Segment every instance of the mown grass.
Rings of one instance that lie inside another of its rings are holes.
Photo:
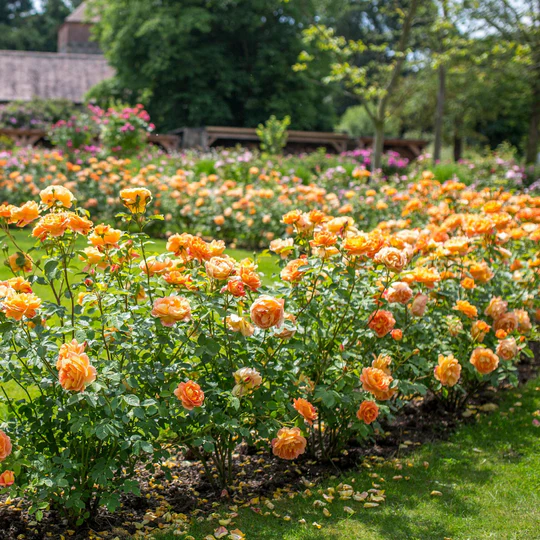
[[[275,512],[281,517],[260,515],[248,508],[241,509],[238,516],[227,528],[243,530],[247,539],[268,540],[391,540],[414,539],[438,540],[520,539],[527,540],[540,539],[540,428],[533,424],[533,412],[540,410],[540,377],[517,390],[505,393],[498,411],[481,417],[478,421],[460,427],[447,441],[424,445],[403,459],[403,470],[399,471],[387,464],[367,469],[363,467],[340,478],[325,481],[321,487],[335,486],[341,481],[351,484],[359,491],[367,490],[376,482],[383,485],[387,496],[386,503],[377,508],[366,509],[361,502],[336,500],[327,506],[332,517],[324,517],[321,509],[313,506],[314,499],[322,499],[316,488],[312,488],[313,496],[275,501]],[[212,533],[218,527],[217,520],[195,522],[188,532],[198,540]],[[167,534],[158,536],[156,540],[171,540],[177,536]],[[351,517],[342,509],[346,506],[352,507],[355,512]],[[386,481],[370,478],[374,471]],[[403,475],[403,480],[393,480],[394,475]],[[431,491],[439,491],[443,496],[432,496]],[[282,519],[286,514],[292,518],[289,522]],[[225,517],[227,509],[221,507],[221,514]],[[323,525],[320,530],[315,527],[313,522]],[[307,520],[305,525],[297,522],[301,519]],[[261,504],[263,511],[269,511]]]

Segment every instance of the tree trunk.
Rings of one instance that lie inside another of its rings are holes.
[[[463,140],[461,134],[461,128],[460,124],[457,120],[455,123],[454,140],[453,151],[454,161],[457,162],[461,159],[462,155],[463,147]]]
[[[382,157],[384,144],[384,120],[378,120],[374,122],[375,132],[375,136],[373,140],[373,148],[371,168],[372,172],[375,172],[376,170],[381,168]]]
[[[444,109],[445,96],[446,72],[444,65],[441,64],[438,69],[439,82],[437,98],[437,103],[435,117],[434,133],[435,133],[433,160],[435,164],[441,159],[441,155],[443,131]]]
[[[532,101],[532,106],[530,120],[528,137],[526,151],[526,164],[535,164],[538,160],[538,156],[540,121],[540,73],[538,73],[535,82],[535,86],[533,90]]]

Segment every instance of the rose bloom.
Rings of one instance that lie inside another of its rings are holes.
[[[279,239],[273,240],[270,244],[269,249],[279,255],[282,259],[286,259],[290,253],[294,250],[294,241],[291,237],[286,239]]]
[[[5,298],[2,305],[6,316],[19,321],[25,316],[30,319],[35,317],[42,303],[41,299],[31,292],[30,294],[24,293],[15,293]]]
[[[82,392],[86,386],[92,383],[96,378],[96,369],[90,363],[88,356],[85,354],[79,354],[72,352],[67,357],[62,360],[61,367],[59,371],[59,381],[61,386],[67,391]]]
[[[258,298],[252,305],[250,311],[251,318],[256,327],[263,329],[267,329],[276,326],[281,326],[284,318],[284,299],[279,300],[271,296],[263,295]]]
[[[173,269],[164,274],[163,275],[163,279],[168,283],[175,286],[179,287],[183,287],[189,290],[196,290],[196,286],[193,282],[191,275],[187,274],[183,274],[180,270]]]
[[[57,185],[51,185],[40,192],[40,196],[41,202],[49,208],[55,205],[58,205],[67,208],[71,208],[74,198],[73,192],[63,186]]]
[[[498,367],[499,363],[499,357],[492,351],[490,349],[478,347],[473,352],[470,359],[470,363],[476,368],[479,373],[484,374],[488,374],[494,371]]]
[[[24,293],[33,293],[32,288],[30,282],[19,276],[11,278],[4,282],[0,282],[0,285],[5,285],[17,292]]]
[[[384,247],[377,252],[374,258],[374,261],[382,264],[389,270],[396,272],[401,272],[407,263],[408,259],[406,254],[404,251],[397,249],[393,247]]]
[[[172,235],[168,240],[166,247],[167,251],[172,252],[177,256],[183,258],[183,260],[187,260],[189,256],[188,250],[192,240],[194,238],[193,235],[186,233]]]
[[[434,369],[434,376],[444,386],[452,387],[459,381],[461,372],[461,366],[458,361],[452,354],[445,356],[439,353],[438,360],[438,364]]]
[[[54,237],[54,238],[63,236],[68,227],[68,220],[67,215],[64,211],[59,213],[54,213],[48,214],[42,217],[33,229],[32,236],[41,240],[44,240],[50,237]]]
[[[454,237],[444,242],[444,249],[448,251],[452,255],[466,255],[469,249],[469,239],[465,237]]]
[[[483,342],[486,335],[489,331],[491,327],[484,321],[478,320],[473,323],[471,331],[471,335],[473,339],[479,342]]]
[[[117,244],[124,232],[115,229],[108,225],[104,224],[100,224],[95,227],[93,232],[88,236],[89,241],[96,247],[107,246],[113,246]]]
[[[382,371],[387,375],[391,375],[390,366],[392,362],[392,358],[388,355],[383,354],[379,354],[379,356],[374,359],[372,363],[372,367],[378,369]]]
[[[3,488],[11,486],[14,483],[15,479],[14,473],[12,471],[6,470],[0,476],[0,487]]]
[[[405,304],[412,298],[413,292],[409,285],[404,282],[396,282],[391,285],[389,289],[386,290],[384,295],[386,299],[389,303],[398,303]]]
[[[18,252],[13,254],[8,257],[7,262],[11,270],[14,272],[22,271],[26,273],[31,272],[33,267],[33,261],[31,257],[27,254]]]
[[[517,330],[518,326],[518,318],[515,312],[507,312],[502,315],[496,319],[493,326],[495,331],[504,330],[507,334]]]
[[[274,336],[278,338],[283,340],[292,338],[295,334],[297,330],[296,325],[295,327],[296,321],[296,317],[289,313],[284,313],[284,321],[288,321],[293,326],[288,328],[288,324],[284,324],[278,329],[274,329]]]
[[[273,439],[271,443],[273,454],[283,459],[291,460],[295,459],[300,455],[304,453],[306,448],[307,442],[305,438],[301,434],[299,427],[289,428],[283,427],[278,432],[276,438]]]
[[[120,191],[120,197],[123,203],[131,212],[135,214],[144,212],[148,203],[152,198],[151,192],[145,188],[127,188]]]
[[[468,270],[476,282],[481,283],[486,283],[491,280],[494,274],[493,273],[485,261],[480,261],[482,262],[472,263],[468,268]]]
[[[205,262],[206,273],[210,278],[218,280],[225,280],[235,272],[236,261],[227,255],[223,255],[221,256],[212,257],[209,261]]]
[[[88,263],[83,270],[86,272],[92,267],[90,266],[96,266],[101,269],[105,269],[109,264],[103,253],[99,251],[96,247],[89,246],[83,250],[81,254],[77,257],[83,262]]]
[[[188,410],[191,410],[196,407],[200,407],[203,405],[205,397],[204,393],[199,385],[195,382],[191,380],[187,380],[189,381],[180,383],[174,392],[174,395],[181,401],[184,408]]]
[[[518,331],[523,334],[528,333],[532,328],[532,326],[528,312],[522,309],[517,309],[513,311],[517,318],[518,322]]]
[[[393,329],[390,333],[391,337],[396,341],[401,341],[403,337],[403,331],[400,329]]]
[[[395,389],[390,388],[393,378],[380,369],[371,367],[363,368],[360,378],[364,390],[369,392],[375,396],[378,399],[382,401],[390,399],[395,394]]]
[[[238,315],[233,314],[225,318],[227,328],[231,331],[236,332],[240,332],[244,337],[248,337],[254,334],[254,329],[252,325],[246,320]]]
[[[163,259],[160,259],[155,256],[151,256],[146,258],[146,262],[144,259],[140,262],[139,267],[141,271],[149,276],[160,275],[165,273],[172,269],[173,263],[170,258],[167,257]]]
[[[375,421],[379,414],[379,409],[376,403],[369,400],[367,400],[362,402],[356,414],[357,418],[361,421],[368,425]]]
[[[335,245],[337,241],[337,236],[329,231],[323,230],[315,233],[313,238],[310,242],[311,247],[316,248],[327,247],[331,247]]]
[[[412,273],[412,277],[417,283],[421,283],[429,288],[433,288],[434,284],[440,281],[441,277],[439,273],[436,268],[416,267]]]
[[[478,312],[476,307],[468,302],[469,301],[458,300],[453,308],[453,309],[458,311],[462,313],[468,317],[472,319],[476,318],[478,316]]]
[[[64,361],[71,353],[81,355],[85,353],[85,349],[86,347],[85,343],[80,344],[75,338],[70,342],[62,344],[59,350],[59,354],[56,367],[59,371],[62,367]]]
[[[256,291],[260,288],[261,284],[261,280],[259,274],[254,270],[248,267],[240,266],[239,271],[239,276],[243,283],[252,291]]]
[[[299,413],[310,426],[314,424],[312,423],[317,419],[318,415],[316,408],[307,400],[303,398],[293,399],[293,406],[295,410]]]
[[[13,207],[11,210],[10,222],[15,223],[19,227],[23,227],[36,220],[39,216],[39,208],[36,202],[30,201],[24,204],[20,207]]]
[[[493,319],[497,319],[505,313],[506,313],[509,302],[503,301],[501,297],[495,297],[491,299],[489,304],[483,313]]]
[[[377,337],[381,338],[388,334],[395,326],[396,322],[391,312],[384,310],[376,310],[371,316],[368,324],[369,328],[373,330],[377,336]]]
[[[236,384],[231,393],[236,396],[242,396],[259,387],[262,383],[262,378],[259,372],[254,369],[245,367],[238,370],[233,374]]]
[[[154,301],[153,308],[151,314],[153,316],[159,318],[163,326],[171,327],[178,321],[187,322],[191,320],[191,308],[189,302],[186,298],[179,296],[167,296],[169,297],[159,298]]]
[[[72,231],[79,234],[86,236],[88,235],[93,226],[93,222],[87,218],[70,212],[71,213],[67,213],[67,220],[68,228]]]
[[[306,271],[301,269],[306,267],[307,263],[305,259],[300,258],[290,261],[282,270],[280,274],[281,279],[286,282],[295,283],[299,282],[302,278]]]
[[[385,239],[378,230],[371,233],[361,233],[352,237],[346,238],[343,243],[343,248],[350,256],[360,256],[364,255],[370,257],[374,257],[377,252],[385,245]]]
[[[0,432],[0,462],[5,460],[12,452],[12,446],[11,442],[10,437],[5,434],[1,429]]]
[[[518,349],[516,340],[513,336],[500,341],[495,351],[498,357],[505,361],[509,361],[516,357],[518,353]]]
[[[411,308],[411,312],[413,316],[418,317],[422,317],[425,312],[428,299],[427,295],[420,293],[418,293],[412,303]]]
[[[240,277],[232,277],[227,283],[221,290],[221,293],[227,292],[231,294],[235,297],[243,297],[246,295],[244,283]]]

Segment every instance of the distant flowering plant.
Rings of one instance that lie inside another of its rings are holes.
[[[69,155],[73,155],[75,153],[86,149],[98,135],[98,131],[97,126],[90,116],[84,113],[71,116],[68,120],[61,120],[56,123],[50,128],[48,136],[50,141],[59,148]]]

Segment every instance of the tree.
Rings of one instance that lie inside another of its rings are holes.
[[[290,115],[292,127],[299,129],[331,129],[333,122],[333,107],[327,90],[312,83],[305,76],[297,78],[291,67],[302,48],[300,27],[305,23],[304,3],[299,0],[217,0],[97,0],[94,8],[100,12],[101,20],[96,29],[96,34],[108,60],[117,71],[116,82],[107,84],[108,88],[126,89],[131,101],[142,100],[160,130],[166,130],[183,126],[222,125],[256,126],[273,114],[280,118]]]
[[[492,30],[495,35],[511,43],[515,43],[516,56],[523,62],[527,64],[526,77],[530,90],[530,115],[528,139],[526,148],[525,157],[527,163],[534,163],[537,159],[540,135],[540,3],[536,0],[476,0],[471,6],[467,3],[468,12],[475,22],[480,23],[481,30],[485,32],[486,25]]]
[[[402,77],[407,57],[411,52],[409,48],[415,20],[421,0],[410,0],[405,3],[401,1],[381,0],[371,3],[374,24],[366,24],[366,12],[359,10],[360,2],[351,0],[347,6],[358,18],[357,22],[347,26],[365,35],[355,39],[349,39],[340,33],[347,25],[333,23],[329,17],[329,22],[332,26],[316,23],[304,31],[304,40],[307,50],[302,52],[294,69],[301,73],[313,67],[312,73],[324,84],[338,84],[345,94],[363,105],[373,124],[375,134],[373,147],[374,155],[372,163],[373,170],[380,167],[384,141],[384,131],[385,123],[391,111],[392,100]],[[327,59],[323,62],[321,70],[321,59]]]

